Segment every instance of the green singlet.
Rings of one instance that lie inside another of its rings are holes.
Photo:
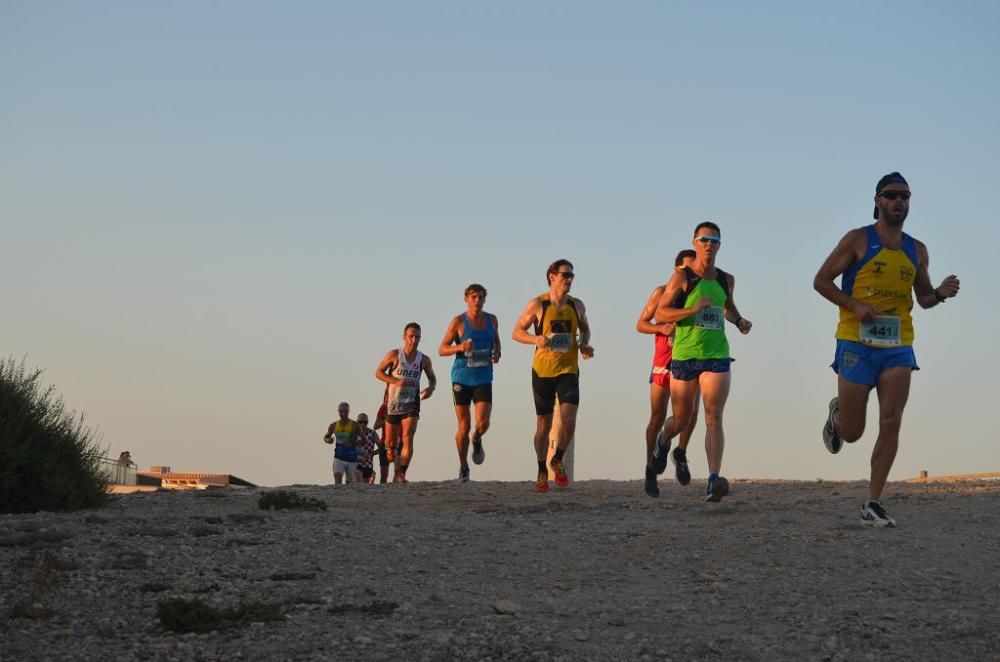
[[[716,267],[716,280],[704,280],[687,267],[685,273],[688,280],[687,294],[684,303],[684,308],[691,308],[703,297],[710,297],[713,302],[712,306],[682,320],[677,323],[673,347],[672,360],[690,360],[725,359],[730,357],[730,351],[724,328],[725,322],[725,308],[728,298],[728,288],[721,285],[719,281],[727,278],[726,274]]]

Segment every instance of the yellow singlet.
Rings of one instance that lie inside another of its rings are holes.
[[[549,347],[544,349],[536,349],[533,360],[533,370],[540,377],[554,377],[566,373],[579,374],[578,334],[579,322],[575,300],[569,296],[566,304],[560,308],[550,302],[548,291],[538,297],[543,308],[541,323],[535,325],[535,334],[549,337]]]
[[[868,248],[863,259],[843,273],[841,287],[842,291],[860,301],[871,304],[883,314],[873,322],[862,324],[849,309],[842,308],[835,338],[862,343],[876,348],[906,346],[913,345],[914,333],[911,312],[913,305],[912,291],[919,263],[916,253],[914,239],[904,233],[901,249],[893,250],[882,245],[873,225],[866,227]]]

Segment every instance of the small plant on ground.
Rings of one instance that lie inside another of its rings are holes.
[[[283,620],[284,615],[279,605],[254,602],[242,603],[234,607],[215,607],[197,599],[170,598],[159,601],[157,607],[158,616],[162,626],[171,631],[181,633],[200,633],[257,622],[269,622]]]
[[[10,609],[10,617],[37,620],[46,620],[55,615],[54,611],[43,604],[50,593],[61,581],[62,572],[74,570],[79,567],[75,564],[61,559],[51,551],[45,550],[40,553],[33,552],[21,560],[21,565],[31,567],[31,584],[29,597],[15,602]]]
[[[390,616],[399,606],[398,602],[375,600],[365,605],[356,605],[351,603],[333,606],[328,609],[329,613],[336,614],[357,613],[372,617],[385,617]]]
[[[24,513],[41,511],[68,511],[101,506],[108,502],[107,483],[98,469],[103,454],[93,429],[85,425],[83,415],[68,411],[52,386],[44,387],[41,381],[42,370],[27,370],[23,361],[19,364],[9,358],[0,360],[0,513]]]
[[[263,510],[273,509],[278,510],[294,509],[303,510],[323,511],[327,510],[327,504],[319,499],[308,497],[303,497],[296,493],[285,490],[277,490],[266,492],[258,498],[258,507]]]

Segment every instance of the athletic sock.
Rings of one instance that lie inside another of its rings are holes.
[[[562,462],[565,451],[565,449],[559,448],[557,448],[554,454],[553,460],[560,461]]]
[[[719,478],[719,474],[717,473],[711,473],[708,478],[708,482],[710,483],[717,480]]]
[[[544,461],[537,461],[538,471],[539,474],[543,474],[543,473],[547,475],[547,469]]]

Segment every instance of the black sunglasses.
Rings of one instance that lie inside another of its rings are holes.
[[[575,278],[575,274],[572,272],[567,272],[561,271],[559,272],[555,272],[562,278],[567,280],[571,280]]]
[[[880,196],[889,200],[894,200],[898,198],[904,200],[909,200],[911,196],[911,192],[907,191],[884,191],[879,194]]]

